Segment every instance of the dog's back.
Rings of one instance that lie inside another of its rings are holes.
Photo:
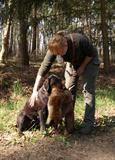
[[[57,107],[58,109],[61,108],[62,114],[64,114],[70,110],[72,109],[72,102],[73,104],[72,100],[72,96],[71,92],[67,89],[65,89],[53,88],[51,93],[49,97],[48,104],[49,108],[50,106],[54,106],[54,110],[56,110]]]

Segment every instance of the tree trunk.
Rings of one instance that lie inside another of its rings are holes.
[[[9,36],[11,23],[11,19],[9,18],[7,21],[6,27],[4,28],[2,40],[2,48],[0,52],[0,62],[6,62],[7,60],[8,52],[9,40]]]
[[[13,54],[13,25],[11,25],[10,30],[10,32],[9,36],[10,34],[9,39],[9,44],[8,53],[8,57],[11,57]]]
[[[36,29],[36,35],[37,33],[36,42],[36,56],[39,56],[40,50],[40,37],[39,33],[40,35],[39,30],[39,26],[37,26]]]
[[[32,40],[32,54],[34,52],[35,54],[36,46],[36,25],[33,25],[32,29],[33,29],[32,35],[33,33]]]
[[[100,0],[101,8],[101,28],[102,32],[103,46],[103,55],[104,69],[107,74],[109,73],[110,61],[109,56],[109,52],[108,37],[108,29],[106,19],[107,21],[106,17],[107,19],[106,13],[106,9],[105,4],[106,6],[106,1],[104,0]]]
[[[19,35],[20,33],[19,47],[21,59],[21,62],[22,66],[29,66],[29,57],[28,53],[27,40],[27,24],[24,20],[20,20],[20,31]]]
[[[36,50],[36,30],[37,26],[36,19],[36,14],[37,10],[36,5],[34,5],[33,12],[33,20],[32,33],[33,37],[32,35],[32,53],[37,53],[35,52]]]

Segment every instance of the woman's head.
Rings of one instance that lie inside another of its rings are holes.
[[[52,54],[57,55],[61,55],[61,56],[65,54],[67,50],[67,46],[68,48],[67,43],[67,39],[65,38],[63,33],[61,32],[56,33],[49,41],[48,46],[48,47]]]

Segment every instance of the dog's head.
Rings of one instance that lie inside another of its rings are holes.
[[[28,101],[27,101],[25,105],[22,110],[21,110],[17,116],[17,119],[16,126],[18,130],[19,134],[20,134],[24,131],[33,129],[34,128],[40,128],[40,118],[36,110],[35,111],[35,107],[30,107],[30,105]],[[46,106],[44,109],[43,107],[43,117],[44,121],[46,121],[48,113],[47,108]]]
[[[29,117],[26,116],[26,115],[23,110],[18,114],[17,118],[17,122],[16,126],[18,129],[19,133],[21,133],[26,130],[27,130],[31,127],[32,123],[31,125],[32,121]]]
[[[54,75],[50,75],[44,82],[43,84],[45,88],[48,93],[49,94],[50,94],[53,87],[56,87],[62,89],[63,87],[62,81],[58,76]]]

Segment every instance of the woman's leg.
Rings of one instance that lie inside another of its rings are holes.
[[[95,92],[96,86],[95,86],[97,74],[98,74],[99,66],[100,65],[96,65],[91,62],[91,63],[88,64],[85,71],[83,75],[83,91],[85,102],[85,108],[84,123],[86,127],[86,132],[88,132],[88,127],[90,132],[91,127],[93,127],[95,119]]]

